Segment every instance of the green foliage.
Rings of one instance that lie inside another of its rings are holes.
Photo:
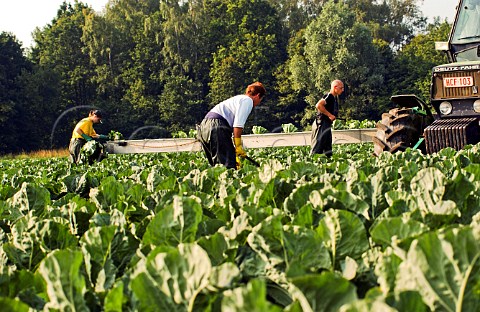
[[[197,130],[195,129],[190,129],[189,134],[188,132],[188,137],[191,138],[196,138],[197,136]]]
[[[207,0],[171,1],[157,0],[119,0],[110,2],[100,15],[81,2],[62,3],[51,22],[36,29],[33,36],[36,45],[26,54],[14,37],[2,32],[2,55],[9,56],[0,70],[0,106],[2,122],[10,125],[0,139],[1,153],[66,146],[76,122],[92,108],[101,108],[107,116],[97,130],[104,134],[116,128],[127,137],[139,139],[169,137],[177,131],[191,132],[210,107],[231,96],[243,92],[248,83],[259,80],[267,87],[267,96],[246,121],[246,132],[254,126],[261,126],[272,132],[281,130],[281,125],[291,123],[303,128],[308,127],[313,116],[313,104],[328,90],[331,79],[342,78],[348,87],[348,97],[341,99],[341,117],[375,120],[388,108],[390,95],[398,93],[417,93],[427,99],[431,66],[443,62],[442,58],[433,48],[433,40],[445,40],[450,25],[438,22],[425,28],[425,20],[419,13],[416,1],[376,1]]]
[[[341,79],[348,87],[349,96],[340,107],[342,114],[347,117],[353,115],[359,118],[367,118],[363,105],[358,105],[366,99],[371,98],[378,94],[377,87],[384,83],[383,77],[386,70],[380,61],[380,53],[374,44],[371,32],[366,25],[357,21],[354,15],[345,4],[329,2],[323,7],[322,13],[307,26],[304,35],[305,44],[304,51],[296,52],[289,61],[292,76],[295,90],[307,90],[307,101],[312,108],[319,98],[330,89],[330,82],[335,79]],[[302,121],[302,126],[308,124],[310,114],[307,113]]]
[[[165,87],[159,98],[159,107],[160,119],[168,122],[162,122],[170,132],[190,129],[194,128],[195,123],[203,118],[203,114],[199,113],[203,111],[203,101],[199,96],[201,88],[199,84],[191,80],[184,76],[171,76],[165,83]]]
[[[109,139],[109,140],[113,141],[120,140],[124,139],[123,134],[117,131],[113,130],[111,130],[108,135]]]
[[[477,291],[479,282],[480,176],[480,145],[468,146],[459,152],[449,148],[432,155],[422,155],[417,149],[372,157],[372,144],[334,146],[333,157],[309,156],[309,147],[271,148],[251,150],[261,167],[245,165],[239,170],[230,170],[223,167],[210,167],[199,153],[133,154],[114,155],[91,166],[70,166],[66,158],[42,159],[2,160],[3,183],[0,187],[0,210],[2,241],[0,252],[0,292],[4,306],[16,310],[137,310],[202,311],[213,309],[260,311],[372,311],[412,311],[457,310],[474,311],[480,303]]]
[[[345,120],[336,119],[333,123],[332,128],[335,130],[357,129],[362,129],[375,128],[377,122],[369,120],[361,120],[363,121],[355,120],[351,120],[343,121]]]
[[[252,129],[252,133],[255,134],[263,134],[268,132],[269,131],[265,128],[261,126],[253,126]]]
[[[50,300],[45,306],[46,309],[61,309],[65,308],[69,310],[88,310],[87,303],[83,295],[87,291],[85,278],[82,272],[81,267],[83,263],[83,258],[82,253],[78,250],[72,250],[67,249],[63,250],[57,250],[48,255],[42,262],[39,267],[39,273],[45,281],[48,296]],[[56,274],[61,271],[64,274]]]
[[[187,133],[186,133],[183,131],[177,131],[179,132],[172,133],[172,137],[175,138],[186,138],[188,137]]]
[[[80,157],[78,163],[81,164],[91,164],[95,161],[99,161],[100,160],[104,157],[106,157],[106,153],[105,148],[103,144],[95,140],[91,140],[91,141],[86,142],[82,147],[80,151]]]
[[[394,69],[395,74],[399,72],[404,73],[402,77],[394,78],[395,84],[394,93],[415,94],[422,96],[427,103],[430,97],[431,70],[434,66],[447,63],[447,59],[445,54],[432,48],[435,41],[447,41],[450,29],[450,25],[446,22],[441,23],[437,21],[435,24],[429,25],[429,29],[428,33],[418,35],[408,44],[401,50],[395,63],[396,69]]]
[[[25,128],[28,124],[19,117],[26,113],[27,106],[22,100],[21,94],[26,91],[25,87],[19,80],[23,72],[31,67],[30,63],[24,55],[20,44],[17,42],[15,37],[9,33],[1,32],[0,35],[0,123],[7,125],[0,135],[0,153],[11,151],[19,151],[23,148],[19,143],[24,138],[22,134],[26,132]]]
[[[396,50],[412,39],[419,30],[422,30],[426,22],[420,11],[416,0],[410,0],[383,2],[364,0],[347,0],[346,2],[356,14],[358,20],[368,25],[374,35],[376,40],[384,41],[393,46]]]
[[[172,137],[175,138],[196,138],[197,131],[193,129],[189,129],[191,130],[187,133],[183,131],[179,131],[172,133]]]
[[[42,75],[52,75],[55,89],[54,93],[40,97],[35,103],[40,105],[37,112],[48,103],[50,107],[46,112],[42,110],[41,114],[48,116],[47,122],[51,131],[50,144],[54,146],[63,146],[70,137],[72,129],[71,120],[87,114],[89,110],[95,107],[96,89],[93,80],[95,69],[86,50],[86,45],[82,39],[85,22],[85,16],[88,12],[93,13],[91,8],[80,2],[72,4],[64,2],[60,6],[52,22],[41,29],[37,28],[33,34],[35,45],[32,49],[30,56]],[[41,84],[32,86],[38,88],[42,87],[46,82],[37,81]],[[38,119],[40,115],[34,115],[32,119]],[[79,107],[84,110],[76,110],[75,107]],[[66,114],[66,118],[62,118],[62,114]]]
[[[271,5],[265,1],[259,0],[244,0],[240,1],[226,1],[228,9],[224,12],[217,12],[223,16],[222,25],[225,29],[223,36],[229,40],[223,44],[215,51],[210,75],[209,92],[208,97],[211,105],[215,105],[227,98],[240,93],[244,93],[247,85],[255,81],[260,81],[267,87],[267,94],[272,94],[274,82],[274,73],[279,65],[283,63],[286,58],[286,41],[282,34],[282,29],[275,11]],[[266,110],[260,115],[256,116],[256,123],[266,127],[272,126],[271,110]],[[266,106],[270,105],[268,97],[262,105]],[[218,9],[222,11],[221,5]],[[247,127],[252,126],[247,123]]]
[[[282,131],[285,133],[290,133],[297,132],[298,130],[298,128],[294,125],[291,123],[287,124],[282,124]]]

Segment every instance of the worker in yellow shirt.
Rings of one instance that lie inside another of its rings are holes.
[[[91,110],[88,117],[83,119],[79,122],[78,122],[73,131],[69,146],[69,151],[73,162],[78,164],[79,162],[81,153],[80,152],[82,147],[89,141],[94,140],[92,139],[108,140],[108,136],[104,135],[100,135],[96,133],[93,127],[93,124],[102,123],[102,112],[99,110]],[[96,151],[92,158],[95,159],[99,157],[101,151]]]

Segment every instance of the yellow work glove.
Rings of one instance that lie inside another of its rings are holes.
[[[241,167],[241,162],[240,157],[236,156],[236,168],[238,171]]]
[[[247,156],[246,153],[243,148],[242,143],[242,142],[241,138],[235,138],[234,136],[234,140],[236,156],[243,158]]]

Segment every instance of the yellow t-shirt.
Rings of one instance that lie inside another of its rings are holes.
[[[77,131],[77,129],[82,129],[83,133],[91,137],[96,135],[96,133],[94,129],[93,128],[93,121],[88,118],[85,118],[78,122],[72,134],[72,139],[78,138],[82,138],[82,137]]]

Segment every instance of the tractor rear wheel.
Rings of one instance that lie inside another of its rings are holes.
[[[382,120],[378,122],[376,126],[377,130],[375,137],[373,138],[374,146],[374,155],[379,156],[383,151],[393,153],[399,151],[403,151],[408,148],[414,146],[419,140],[423,132],[424,117],[416,113],[410,108],[395,108],[386,113],[382,114]]]

